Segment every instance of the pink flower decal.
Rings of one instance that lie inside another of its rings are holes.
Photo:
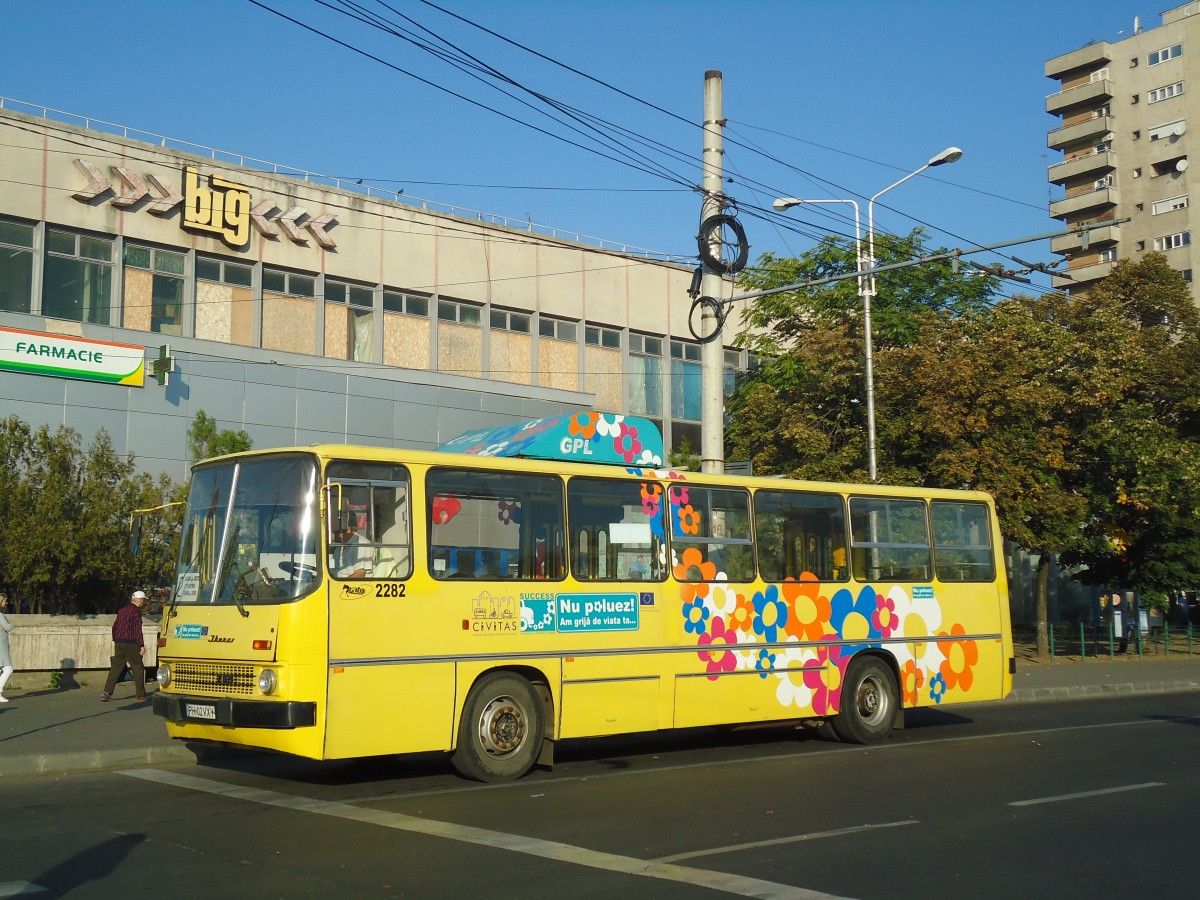
[[[698,639],[699,646],[708,648],[698,652],[699,658],[707,663],[706,669],[709,680],[716,681],[721,673],[733,671],[736,667],[736,653],[731,649],[737,645],[736,632],[727,628],[723,617],[717,616],[712,619],[710,629]]]
[[[879,633],[885,638],[890,638],[900,625],[896,612],[894,600],[889,596],[877,594],[876,601],[876,608],[872,616],[872,630]]]
[[[641,443],[638,439],[638,433],[636,429],[629,426],[622,422],[620,426],[620,432],[614,440],[614,450],[623,457],[626,463],[633,463],[641,453],[643,448]]]
[[[813,710],[817,715],[838,713],[843,673],[841,656],[842,650],[839,645],[831,643],[820,645],[816,648],[817,658],[816,664],[805,668],[804,675],[805,684],[814,691],[813,702]]]

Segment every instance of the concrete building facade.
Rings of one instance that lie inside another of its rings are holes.
[[[1047,61],[1044,74],[1058,82],[1060,89],[1046,98],[1046,111],[1059,118],[1058,127],[1048,132],[1048,148],[1062,152],[1062,159],[1049,167],[1049,181],[1062,191],[1050,204],[1050,216],[1077,232],[1052,240],[1052,251],[1064,257],[1068,266],[1053,278],[1053,287],[1075,292],[1108,275],[1115,261],[1161,250],[1190,283],[1198,250],[1191,241],[1189,127],[1198,123],[1189,113],[1200,93],[1200,3],[1195,0],[1162,13],[1162,25],[1144,30],[1136,19],[1129,37],[1114,42],[1096,41]]]
[[[469,429],[584,408],[643,416],[661,426],[668,447],[700,446],[700,346],[688,332],[692,266],[628,248],[320,177],[88,120],[66,121],[66,115],[0,101],[0,416],[16,415],[33,426],[71,426],[88,442],[102,428],[146,470],[186,477],[186,429],[202,409],[223,428],[245,429],[258,448],[332,441],[429,449]],[[149,374],[163,346],[169,346],[172,374],[163,387]],[[745,361],[744,353],[725,347],[726,384]]]

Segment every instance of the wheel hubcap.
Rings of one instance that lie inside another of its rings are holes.
[[[858,693],[858,709],[862,718],[871,724],[878,721],[885,711],[884,693],[876,678],[867,678],[860,686]]]
[[[482,712],[479,724],[479,735],[482,747],[491,756],[504,756],[519,750],[525,740],[527,729],[527,718],[524,711],[512,697],[500,697],[491,701]]]

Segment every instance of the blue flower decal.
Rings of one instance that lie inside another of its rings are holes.
[[[710,615],[710,611],[704,604],[703,598],[698,597],[684,604],[683,609],[685,632],[692,632],[698,635],[704,635],[707,630],[707,621]]]
[[[788,611],[786,603],[779,597],[779,589],[777,585],[769,585],[765,592],[757,592],[751,600],[754,608],[753,629],[755,633],[762,636],[767,643],[777,642],[779,631],[785,627],[788,619]]]
[[[758,652],[755,664],[761,678],[766,679],[774,669],[776,656],[767,649],[763,649]]]
[[[946,682],[944,676],[939,673],[930,682],[930,697],[935,703],[940,704],[946,692],[947,688]]]

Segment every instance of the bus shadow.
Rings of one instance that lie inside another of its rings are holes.
[[[735,762],[752,757],[839,749],[863,749],[862,745],[842,744],[832,737],[828,726],[817,728],[794,722],[774,722],[729,726],[710,726],[561,741],[554,746],[554,767],[536,766],[526,779],[581,776],[596,769],[613,772],[688,766],[704,762]],[[463,786],[472,784],[457,777],[447,753],[433,752],[327,761],[311,760],[256,750],[205,752],[202,747],[197,749],[199,766],[312,785],[345,786],[390,782],[402,784],[404,793],[445,786],[447,775]],[[975,719],[957,712],[925,708],[906,711],[905,729],[894,731],[885,743],[904,740],[906,734],[934,729],[973,724]]]

